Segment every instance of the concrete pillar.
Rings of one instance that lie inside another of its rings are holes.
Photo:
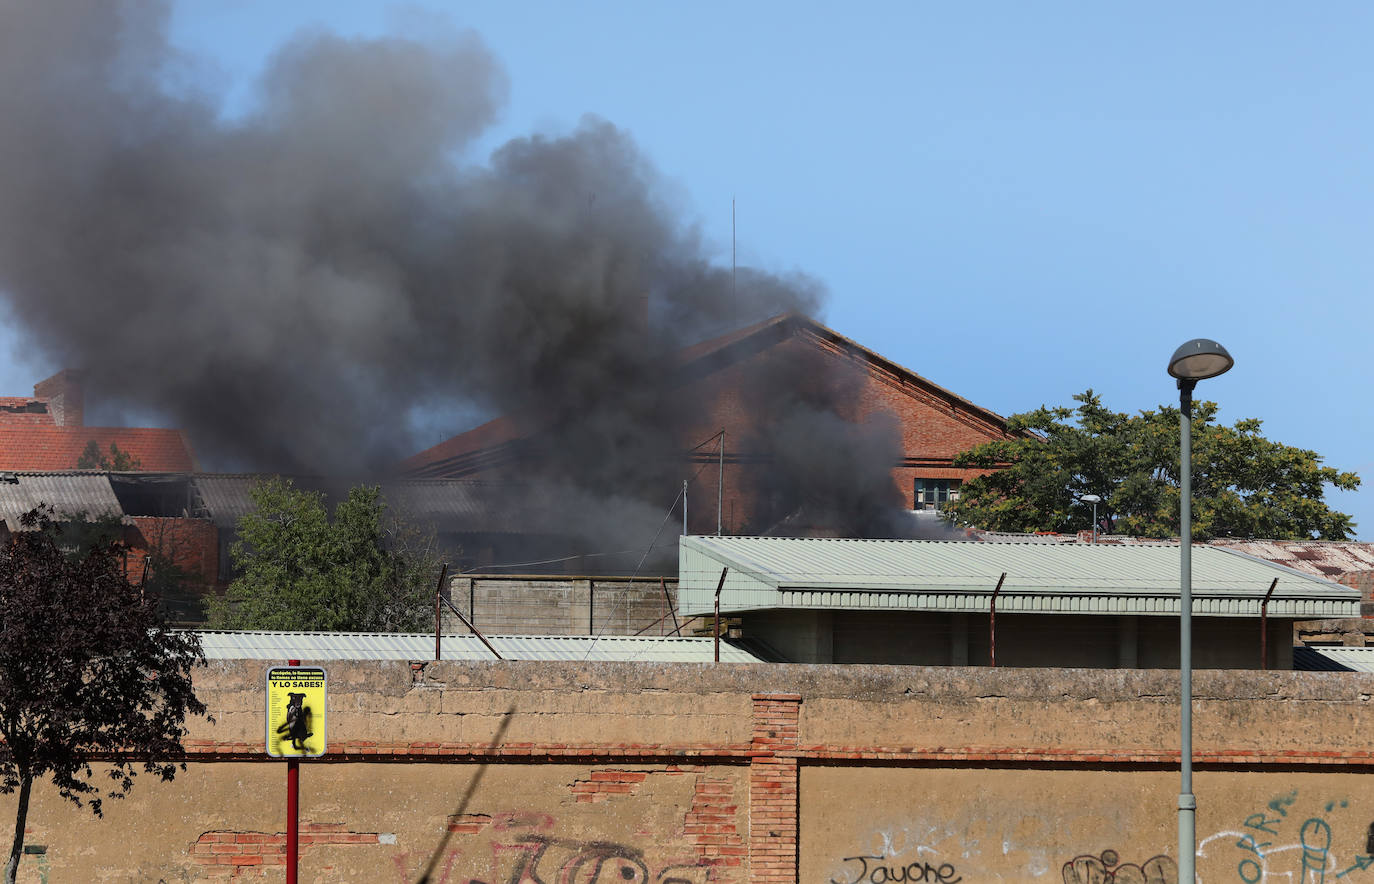
[[[595,635],[595,600],[593,582],[589,579],[572,579],[571,602],[569,610],[569,635]]]

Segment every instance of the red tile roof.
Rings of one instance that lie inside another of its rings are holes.
[[[88,443],[93,440],[103,453],[108,453],[112,443],[138,460],[142,472],[190,472],[197,468],[189,442],[182,431],[174,429],[61,426],[0,421],[0,470],[44,471],[73,469]]]

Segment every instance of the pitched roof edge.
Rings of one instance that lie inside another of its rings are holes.
[[[687,349],[681,370],[690,372],[692,368],[712,359],[718,359],[732,349],[748,350],[747,342],[757,339],[765,333],[780,330],[785,334],[790,331],[804,334],[808,333],[841,349],[847,350],[867,362],[896,377],[909,379],[917,386],[952,404],[957,404],[959,410],[1002,432],[1007,432],[1008,419],[957,394],[910,369],[875,352],[813,318],[790,310],[753,325],[727,334]],[[703,348],[698,352],[691,352],[697,348]]]
[[[943,398],[960,404],[964,409],[979,416],[988,423],[998,425],[1005,433],[1008,418],[976,404],[895,361],[889,359],[809,317],[801,317],[804,323],[813,330],[841,345],[857,351],[867,360],[880,366],[893,374],[911,377],[922,386],[937,393]]]

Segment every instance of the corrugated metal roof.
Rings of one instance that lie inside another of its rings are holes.
[[[1355,585],[1341,577],[1374,574],[1374,544],[1355,541],[1293,540],[1214,538],[1204,545],[1229,549],[1315,576]],[[1088,543],[1092,533],[1086,531],[1076,534],[1026,534],[975,530],[972,535],[977,541],[993,543],[1038,543],[1061,544]],[[1164,540],[1123,535],[1104,535],[1098,538],[1098,545],[1177,545],[1177,540]]]
[[[382,484],[382,491],[389,507],[408,520],[431,524],[437,531],[460,532],[505,533],[534,530],[529,521],[517,519],[505,504],[511,493],[510,486],[466,480],[442,479],[391,480]]]
[[[1374,647],[1314,646],[1294,648],[1294,670],[1374,672]]]
[[[255,507],[249,493],[253,485],[267,477],[254,474],[196,474],[193,478],[193,483],[211,519],[220,527],[234,528],[241,516],[253,511]]]
[[[433,660],[435,645],[434,634],[243,631],[206,631],[199,632],[207,659],[322,660]],[[703,662],[713,661],[712,638],[657,636],[520,636],[486,636],[504,660],[581,661]],[[493,655],[475,635],[443,635],[440,652],[443,660],[493,660]],[[758,658],[722,640],[721,662],[761,662]]]
[[[1374,544],[1351,541],[1306,541],[1242,540],[1224,538],[1210,541],[1210,545],[1224,547],[1317,576],[1334,579],[1346,574],[1369,571],[1374,571]]]
[[[106,474],[75,471],[71,472],[11,472],[0,483],[0,517],[11,531],[19,529],[19,516],[42,503],[49,504],[58,515],[84,515],[90,517],[112,516],[123,517],[123,511]]]
[[[1002,572],[1008,575],[998,596],[997,611],[1098,614],[1178,615],[1180,557],[1178,545],[1102,546],[808,538],[687,537],[680,543],[680,602],[684,615],[709,613],[722,567],[730,568],[721,599],[721,610],[808,608],[987,612],[992,592]],[[1274,578],[1279,580],[1268,609],[1269,616],[1289,618],[1347,617],[1358,616],[1359,591],[1248,556],[1213,547],[1193,547],[1192,580],[1195,613],[1216,616],[1258,616],[1260,603]]]

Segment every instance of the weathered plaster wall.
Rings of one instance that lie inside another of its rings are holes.
[[[302,881],[428,881],[545,884],[796,881],[838,884],[959,881],[1170,882],[1176,856],[1177,674],[1159,671],[731,665],[455,663],[330,664],[329,755],[301,765]],[[1195,681],[1199,865],[1201,881],[1353,882],[1374,878],[1374,790],[1365,785],[1374,761],[1366,736],[1374,677],[1357,673],[1199,672]],[[21,881],[118,881],[283,880],[285,765],[262,757],[264,664],[210,666],[198,680],[217,721],[197,724],[188,742],[188,769],[169,785],[144,779],[100,821],[38,789],[29,820],[29,843],[44,853],[25,856]],[[0,820],[13,812],[12,796],[0,801]]]
[[[1053,881],[1068,884],[1173,884],[1177,882],[1176,843],[1178,776],[1177,771],[806,768],[802,770],[801,880],[842,884],[908,882]],[[1196,774],[1193,787],[1200,800],[1197,817],[1197,874],[1201,882],[1283,881],[1298,884],[1371,880],[1369,840],[1374,803],[1365,774],[1205,771]],[[825,807],[824,813],[807,814],[810,807]]]

